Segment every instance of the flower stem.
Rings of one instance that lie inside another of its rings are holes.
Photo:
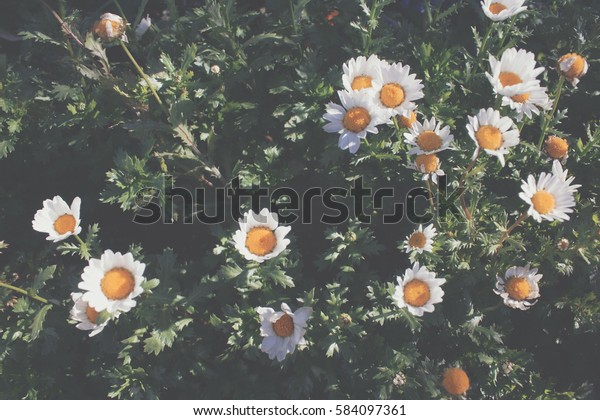
[[[499,246],[502,246],[505,240],[509,237],[510,233],[529,217],[528,213],[525,210],[519,217],[502,235],[500,239]]]
[[[0,287],[3,287],[22,294],[27,296],[38,301],[46,304],[51,303],[46,299],[41,297],[35,294],[33,294],[24,289],[11,285],[0,280]]]
[[[542,148],[543,142],[546,136],[547,131],[549,127],[549,125],[557,110],[559,100],[561,96],[565,81],[564,75],[561,75],[558,83],[554,101],[553,107],[549,115],[544,115],[544,119],[543,117],[541,132],[537,147],[540,151]]]
[[[370,15],[369,19],[367,39],[365,41],[364,52],[365,56],[369,54],[369,50],[371,45],[372,35],[376,20],[375,19],[376,10],[378,6],[378,0],[373,0],[370,11]]]
[[[75,237],[81,246],[85,246],[86,245],[85,243],[78,234],[74,234]]]
[[[475,166],[478,156],[479,158],[480,151],[478,148],[477,152],[472,161],[463,174],[459,182],[459,187],[458,185],[459,190],[463,189],[460,194],[461,205],[466,216],[469,221],[473,220],[472,219],[472,215],[467,205],[466,200],[464,196],[465,194],[464,185],[468,176]]]
[[[296,35],[298,35],[298,29],[296,21],[295,9],[293,1],[295,0],[289,0],[289,4],[291,17],[293,27],[295,36]]]
[[[401,128],[398,122],[397,117],[398,116],[394,116],[392,119],[394,123],[396,134],[398,141],[402,141]]]
[[[433,194],[431,184],[429,177],[426,178],[426,182],[428,193],[428,199],[433,213],[435,216],[435,205],[433,199]]]

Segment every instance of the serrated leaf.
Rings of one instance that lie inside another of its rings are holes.
[[[31,340],[37,339],[43,327],[44,322],[47,314],[52,307],[52,305],[45,305],[39,310],[35,316],[31,326]]]
[[[48,280],[52,278],[56,270],[57,265],[52,265],[40,270],[36,276],[30,289],[30,292],[35,296],[39,290],[43,287]]]

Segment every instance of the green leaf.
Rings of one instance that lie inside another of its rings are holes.
[[[53,306],[48,304],[44,306],[39,310],[35,316],[31,326],[31,340],[37,339],[43,327],[44,322],[47,314],[52,307]]]
[[[52,278],[56,270],[57,265],[52,265],[40,270],[36,276],[30,289],[31,295],[36,295],[39,290],[43,287],[48,280]]]

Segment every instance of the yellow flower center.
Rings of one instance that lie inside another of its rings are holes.
[[[503,87],[511,86],[519,84],[523,82],[523,81],[520,77],[520,76],[515,73],[511,72],[501,72],[499,76],[500,83],[501,83]]]
[[[529,99],[530,95],[529,93],[523,93],[525,94],[521,94],[513,95],[511,98],[512,100],[519,103],[524,103]]]
[[[276,322],[272,323],[273,329],[277,336],[282,337],[288,337],[292,335],[294,331],[294,325],[293,320],[291,316],[287,314],[283,314]]]
[[[85,312],[88,319],[91,323],[96,324],[97,318],[99,313],[92,307],[88,305]]]
[[[270,253],[275,248],[277,241],[276,236],[272,230],[267,227],[262,226],[252,228],[247,234],[245,245],[249,252],[258,256],[263,256]]]
[[[460,368],[448,368],[444,373],[442,383],[443,388],[451,395],[460,395],[464,393],[469,389],[470,383],[469,378],[464,370]]]
[[[551,158],[556,159],[561,159],[567,154],[568,150],[568,144],[566,140],[556,136],[550,136],[545,143],[545,148],[547,153]]]
[[[135,284],[135,280],[133,274],[128,270],[124,268],[114,268],[105,273],[105,274],[101,281],[101,289],[105,296],[110,300],[121,300],[127,297],[134,290]]]
[[[424,233],[419,231],[415,231],[410,237],[408,243],[411,247],[420,249],[425,247],[427,238],[426,237]]]
[[[492,14],[497,15],[504,10],[508,9],[507,8],[504,4],[495,2],[490,5],[489,9]]]
[[[418,137],[417,143],[420,149],[425,152],[429,151],[433,151],[439,149],[442,145],[442,140],[439,135],[432,131],[428,130],[421,133]]]
[[[404,301],[408,304],[415,307],[420,307],[425,305],[429,301],[430,297],[430,289],[427,283],[421,280],[416,279],[407,283],[404,287]]]
[[[476,134],[476,138],[479,145],[481,147],[484,149],[493,150],[497,150],[501,147],[502,143],[502,136],[500,130],[496,127],[488,125],[480,127]]]
[[[399,84],[395,83],[388,83],[383,86],[380,93],[380,100],[382,104],[388,108],[395,108],[404,102],[405,97],[405,93],[403,89]]]
[[[585,68],[586,62],[584,58],[577,54],[573,53],[570,53],[563,56],[559,59],[559,64],[566,60],[574,59],[571,66],[567,71],[562,73],[569,79],[574,79],[582,76]]]
[[[520,301],[527,299],[531,291],[530,285],[526,278],[520,277],[514,277],[505,282],[505,290],[511,298],[515,300]]]
[[[415,163],[419,171],[423,167],[425,173],[431,173],[437,170],[439,163],[439,159],[436,154],[424,154],[418,155],[415,159]]]
[[[67,214],[63,214],[56,219],[53,226],[55,231],[60,235],[70,232],[74,232],[76,224],[76,220],[74,216]]]
[[[533,206],[536,211],[541,214],[546,214],[550,212],[555,209],[556,205],[556,201],[554,196],[546,191],[542,190],[537,192],[533,195],[532,199]]]
[[[352,89],[355,90],[359,91],[366,88],[371,88],[372,86],[372,78],[369,76],[361,75],[363,76],[359,76],[355,77],[351,84]]]
[[[417,117],[415,113],[412,111],[410,111],[409,117],[400,116],[399,121],[400,121],[400,125],[405,128],[409,128],[411,127],[413,123],[417,121]]]
[[[343,120],[343,124],[346,129],[353,132],[357,133],[362,131],[368,126],[371,121],[371,116],[367,109],[360,107],[355,107],[348,110],[345,115]]]

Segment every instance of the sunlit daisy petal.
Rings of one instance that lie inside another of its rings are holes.
[[[257,308],[257,312],[261,321],[260,334],[263,338],[261,345],[261,350],[269,355],[269,359],[276,359],[280,362],[284,360],[287,355],[293,353],[297,346],[301,346],[305,345],[305,341],[304,336],[306,332],[307,322],[311,315],[313,310],[309,307],[302,307],[293,312],[287,304],[281,303],[281,311],[276,311],[272,308],[262,307]]]
[[[109,319],[99,324],[96,322],[100,312],[97,311],[82,299],[83,293],[72,293],[71,296],[74,304],[70,312],[71,319],[78,322],[76,328],[87,331],[91,331],[89,336],[92,337],[102,332],[104,328],[108,323]]]
[[[401,115],[416,108],[414,101],[423,98],[423,86],[420,79],[416,79],[416,75],[410,73],[410,65],[403,66],[402,63],[396,63],[381,69],[381,81],[382,85],[377,94],[377,99],[379,106],[392,112],[392,115]]]
[[[43,208],[37,211],[32,222],[33,229],[40,232],[49,234],[46,239],[56,242],[63,240],[73,235],[77,235],[81,232],[80,221],[80,214],[81,200],[78,196],[73,200],[71,206],[68,206],[66,202],[59,196],[55,196],[52,200],[45,200],[43,203]]]
[[[496,288],[494,292],[502,297],[505,305],[515,309],[526,310],[536,303],[540,295],[538,283],[543,276],[537,273],[537,269],[531,269],[529,264],[524,267],[519,267],[515,266],[508,269],[503,277],[497,276]]]
[[[397,276],[397,280],[398,284],[393,295],[393,299],[399,308],[405,308],[412,314],[416,316],[422,316],[426,312],[433,312],[435,304],[442,302],[444,293],[440,286],[447,281],[443,278],[436,278],[436,274],[428,270],[417,262],[413,267],[406,270],[404,276]]]
[[[481,4],[484,14],[493,21],[503,21],[524,11],[528,8],[523,5],[526,0],[483,0]]]
[[[343,65],[343,72],[342,81],[345,89],[349,92],[362,90],[371,88],[378,91],[381,87],[381,73],[382,61],[376,55],[372,55],[368,58],[361,56],[351,59]]]
[[[413,232],[412,234],[407,237],[403,244],[407,252],[415,251],[416,253],[421,254],[425,251],[428,252],[432,252],[433,248],[433,240],[436,235],[436,230],[433,224],[431,224],[424,229],[422,225],[419,225],[418,229]]]
[[[291,241],[285,237],[290,231],[292,227],[286,226],[279,226],[277,213],[271,213],[266,207],[257,214],[251,210],[245,213],[239,221],[239,225],[240,229],[236,231],[233,237],[233,242],[236,249],[248,260],[256,261],[260,263],[275,257],[285,250]]]
[[[501,117],[500,113],[492,108],[480,110],[476,116],[472,117],[468,117],[469,122],[467,128],[469,135],[474,142],[476,147],[473,157],[474,159],[482,149],[488,154],[498,158],[503,167],[505,163],[504,156],[509,153],[509,149],[519,144],[519,132],[512,120],[508,117]]]
[[[417,120],[412,126],[407,133],[404,134],[406,143],[413,146],[409,153],[412,154],[431,154],[440,152],[449,148],[454,137],[450,134],[450,130],[448,126],[442,127],[442,122],[436,122],[435,116],[429,120],[425,120],[422,124]]]

